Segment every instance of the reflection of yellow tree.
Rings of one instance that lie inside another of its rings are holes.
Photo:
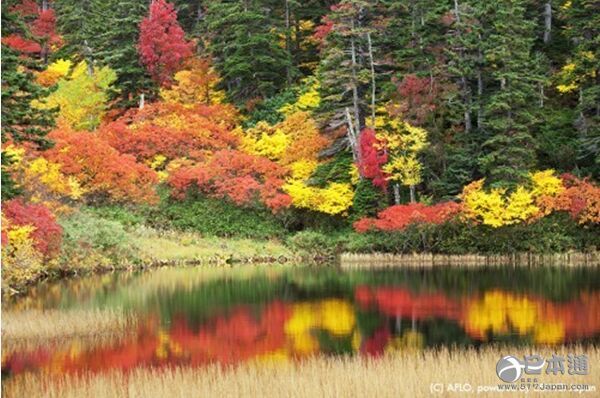
[[[353,334],[356,322],[354,312],[352,306],[348,301],[337,299],[329,299],[314,303],[299,303],[294,305],[292,316],[285,324],[285,332],[289,335],[292,340],[292,347],[294,352],[300,354],[308,354],[317,351],[319,347],[317,340],[312,333],[317,330],[323,330],[336,337],[349,336]],[[356,342],[356,333],[353,336],[353,346]]]
[[[565,334],[564,325],[559,320],[547,319],[541,305],[525,297],[516,296],[500,291],[486,292],[482,299],[467,304],[467,311],[465,319],[465,327],[468,333],[479,338],[485,338],[489,331],[496,335],[509,333],[514,330],[521,336],[532,335],[535,342],[549,344],[562,342]]]
[[[392,338],[388,344],[385,349],[387,353],[388,352],[401,351],[418,350],[424,347],[425,343],[425,339],[422,333],[417,331],[409,330],[404,333],[403,335]]]

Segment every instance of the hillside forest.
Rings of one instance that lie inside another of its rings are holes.
[[[170,0],[7,0],[2,2],[2,270],[31,280],[46,267],[60,270],[78,264],[140,263],[131,235],[160,231],[192,232],[204,236],[279,241],[296,250],[328,255],[340,252],[425,252],[458,253],[530,251],[547,252],[594,250],[600,243],[600,187],[600,3],[596,0],[377,0]]]

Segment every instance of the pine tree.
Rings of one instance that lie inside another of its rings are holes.
[[[324,35],[321,54],[321,60],[318,70],[318,75],[321,85],[321,107],[319,111],[328,128],[336,129],[341,126],[346,126],[347,136],[355,161],[360,162],[360,133],[367,125],[372,126],[373,120],[376,76],[373,66],[374,60],[372,41],[372,30],[370,26],[371,8],[368,2],[360,0],[344,0],[331,8],[331,12],[327,15],[328,33]]]
[[[58,19],[58,27],[65,40],[65,45],[56,57],[70,58],[76,61],[86,60],[90,66],[109,66],[117,73],[116,92],[119,92],[117,106],[129,107],[137,103],[141,93],[149,99],[155,97],[157,90],[149,75],[140,62],[137,49],[137,44],[139,36],[139,24],[148,9],[148,3],[135,0],[55,0],[55,7]]]
[[[291,64],[289,53],[285,49],[285,45],[280,45],[277,33],[271,30],[272,22],[272,17],[259,1],[251,0],[222,0],[209,3],[206,19],[206,28],[210,36],[210,43],[209,48],[215,59],[215,64],[232,99],[239,103],[258,98],[266,98],[275,94],[286,84],[287,69]]]
[[[577,95],[577,111],[578,115],[575,125],[580,135],[579,144],[579,159],[593,165],[589,168],[596,176],[600,174],[600,3],[596,0],[575,0],[568,2],[562,8],[562,16],[566,24],[565,31],[567,37],[573,47],[570,58],[558,73],[558,91],[566,95],[573,94]]]
[[[53,126],[55,109],[43,110],[32,108],[31,101],[42,101],[48,95],[48,91],[36,84],[31,69],[36,68],[39,61],[28,57],[9,47],[3,43],[1,51],[2,81],[1,107],[2,143],[9,139],[16,143],[29,142],[39,149],[49,148],[52,144],[45,136]],[[10,11],[11,2],[3,1],[2,6],[2,36],[16,35],[27,37],[29,33],[25,24],[20,20],[16,14]],[[18,192],[4,168],[10,164],[10,158],[3,153],[2,160],[2,195],[4,199],[13,196]]]
[[[489,34],[484,37],[484,56],[489,72],[488,89],[490,93],[483,106],[484,120],[482,128],[487,137],[483,147],[486,153],[480,160],[482,170],[493,185],[511,185],[523,180],[535,162],[535,143],[530,131],[535,122],[535,117],[532,108],[536,105],[537,86],[541,78],[534,64],[535,58],[532,52],[534,37],[533,30],[536,22],[526,19],[525,10],[522,0],[503,0],[492,4],[488,2],[483,6],[492,23],[488,26]]]

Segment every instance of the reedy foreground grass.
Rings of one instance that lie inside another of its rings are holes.
[[[338,358],[315,357],[301,362],[281,362],[275,361],[247,363],[236,367],[224,368],[215,365],[204,368],[137,369],[128,374],[117,372],[93,375],[53,377],[43,374],[27,374],[4,380],[4,392],[6,397],[93,397],[97,398],[122,397],[294,397],[432,397],[431,383],[444,383],[444,390],[449,385],[469,383],[474,393],[444,391],[443,396],[514,396],[510,393],[492,392],[477,394],[478,386],[496,386],[503,383],[496,377],[495,366],[501,356],[511,354],[520,356],[531,353],[538,353],[546,357],[554,353],[565,356],[569,353],[588,354],[590,361],[590,374],[586,376],[561,375],[557,376],[543,374],[538,377],[540,382],[547,383],[591,384],[600,389],[600,348],[556,347],[539,349],[531,348],[487,348],[480,350],[429,350],[422,352],[412,351],[392,353],[378,359],[354,357]],[[547,396],[547,393],[536,393],[532,391],[527,396]],[[583,396],[596,396],[597,391]]]
[[[101,335],[118,335],[131,330],[135,330],[136,319],[118,310],[48,310],[2,311],[2,345],[20,342],[33,343],[37,341],[41,343],[54,339],[73,337],[89,337]]]

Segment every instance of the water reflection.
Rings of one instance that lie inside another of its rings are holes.
[[[534,270],[505,270],[355,271],[342,272],[336,269],[278,268],[250,272],[220,271],[211,276],[199,270],[167,270],[138,274],[120,274],[84,279],[41,288],[31,297],[11,304],[11,310],[40,307],[36,302],[51,303],[60,308],[105,308],[117,305],[135,314],[138,319],[137,330],[118,340],[87,345],[78,340],[60,344],[50,343],[31,349],[8,350],[2,360],[3,375],[32,371],[71,373],[83,370],[97,372],[115,368],[127,370],[142,366],[201,365],[212,363],[233,364],[242,361],[283,361],[318,354],[360,354],[376,356],[388,351],[416,349],[446,345],[477,346],[499,341],[517,344],[540,345],[566,343],[598,343],[600,334],[600,294],[598,273],[594,270],[555,271],[552,277]],[[538,283],[521,284],[515,281],[536,279]]]

